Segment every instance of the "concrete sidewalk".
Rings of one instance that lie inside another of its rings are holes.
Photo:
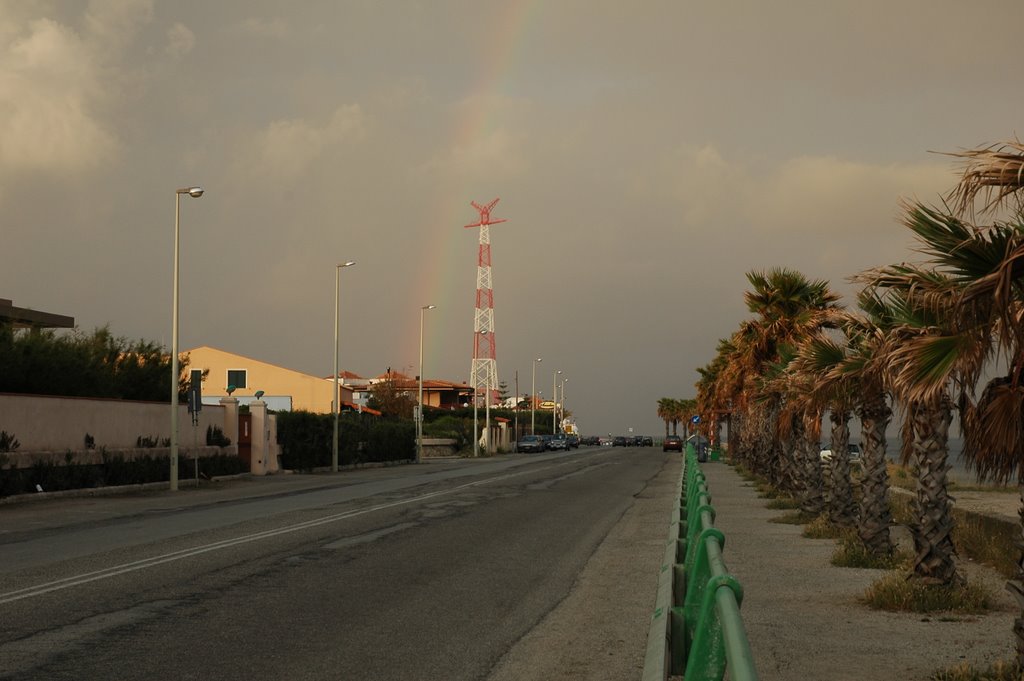
[[[962,566],[970,581],[986,581],[998,597],[997,609],[983,616],[954,616],[890,613],[872,610],[859,603],[859,597],[883,571],[834,567],[829,563],[836,543],[831,539],[804,539],[801,526],[769,522],[786,511],[770,510],[754,488],[723,462],[703,465],[716,514],[716,524],[725,534],[724,558],[729,571],[738,578],[745,592],[741,610],[761,680],[805,681],[809,679],[875,681],[927,679],[936,671],[965,661],[980,667],[1013,657],[1013,602],[1003,587],[1005,580],[988,568],[967,563]]]

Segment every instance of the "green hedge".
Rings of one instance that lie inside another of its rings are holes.
[[[368,414],[344,413],[339,416],[339,465],[350,465],[368,462],[406,461],[415,458],[415,427],[413,422],[383,418]],[[317,414],[305,411],[293,411],[277,413],[277,441],[281,448],[281,464],[284,469],[307,470],[332,465],[333,417],[329,414]]]
[[[129,460],[120,455],[102,455],[102,464],[75,464],[69,451],[63,463],[37,462],[28,468],[16,468],[12,465],[6,469],[0,469],[0,497],[37,492],[37,484],[45,492],[170,481],[169,456],[144,456]],[[200,474],[209,477],[247,472],[246,464],[237,455],[220,454],[199,459]],[[192,459],[183,457],[179,461],[179,479],[192,479],[195,470]]]

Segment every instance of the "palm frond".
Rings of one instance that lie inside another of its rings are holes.
[[[992,211],[1007,203],[1014,202],[1019,206],[1020,198],[1018,193],[1024,186],[1024,147],[1018,139],[990,145],[981,148],[947,154],[964,160],[963,175],[959,183],[950,193],[948,198],[956,207],[960,214],[967,214],[973,212],[976,198],[982,195],[986,201],[980,212],[984,213]]]

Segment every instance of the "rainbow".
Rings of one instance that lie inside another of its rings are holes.
[[[430,233],[427,243],[431,245],[421,260],[419,278],[422,304],[436,304],[438,309],[429,312],[424,328],[424,377],[468,380],[472,346],[472,307],[474,299],[470,292],[475,283],[475,263],[465,256],[475,250],[477,232],[462,227],[479,219],[469,201],[490,202],[495,196],[469,196],[466,186],[451,186],[449,191],[439,190],[437,200],[429,213],[434,216],[425,227]],[[475,84],[466,95],[474,101],[456,120],[446,150],[469,147],[488,134],[493,123],[493,96],[501,92],[524,44],[528,27],[539,12],[541,0],[508,0],[491,27],[499,27],[488,42],[491,49],[481,54],[479,74]],[[419,321],[416,317],[415,327],[407,338],[418,338]],[[500,318],[496,318],[496,331],[500,353]],[[495,303],[500,302],[501,286],[499,282]],[[502,217],[500,202],[495,217]],[[502,281],[499,271],[496,281]],[[474,247],[466,245],[471,240]]]

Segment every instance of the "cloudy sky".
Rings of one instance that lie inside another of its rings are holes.
[[[569,0],[304,0],[300,2],[178,0],[0,1],[0,295],[24,307],[71,315],[85,331],[108,323],[116,334],[170,344],[174,189],[199,183],[208,193],[182,202],[181,348],[210,345],[315,374],[330,375],[333,361],[334,265],[348,259],[359,264],[342,272],[341,365],[365,377],[393,369],[417,373],[420,306],[438,305],[426,318],[426,377],[468,381],[471,360],[477,248],[471,203],[501,198],[494,215],[509,221],[491,228],[499,378],[528,393],[533,358],[540,357],[537,384],[549,397],[555,369],[567,377],[566,400],[585,433],[664,432],[655,412],[658,397],[693,397],[697,370],[747,314],[742,302],[746,271],[787,265],[852,294],[846,278],[867,267],[913,258],[906,231],[897,225],[900,198],[934,200],[956,180],[951,160],[937,154],[1013,137],[1024,122],[1024,93],[1016,79],[1024,5],[1019,0],[819,1]]]

